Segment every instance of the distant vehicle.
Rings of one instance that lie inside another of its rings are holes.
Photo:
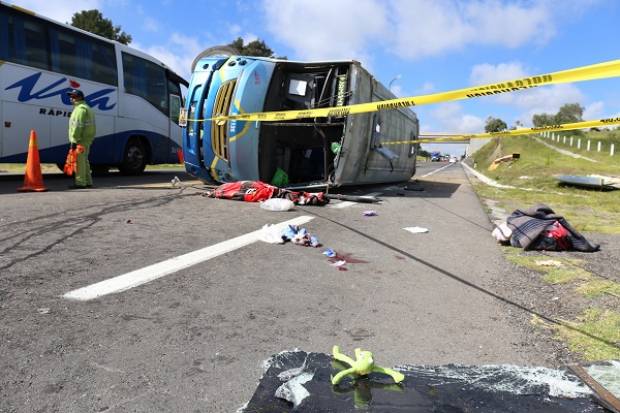
[[[431,155],[431,161],[434,162],[438,162],[442,160],[442,157],[440,152],[432,152]]]
[[[452,156],[449,158],[449,162],[451,163],[455,163],[458,162],[458,158],[454,156]]]
[[[186,171],[206,181],[219,183],[241,180],[257,180],[272,182],[276,176],[285,177],[286,186],[334,186],[408,181],[416,171],[416,157],[419,123],[415,114],[408,108],[365,114],[271,122],[238,121],[209,121],[212,116],[255,112],[335,107],[394,98],[393,94],[355,61],[299,62],[256,57],[219,55],[197,57],[190,82],[186,107],[188,120],[183,141]]]
[[[181,144],[181,129],[178,125],[178,117],[183,101],[180,85],[189,84],[159,61],[137,50],[68,25],[59,23],[19,8],[0,3],[0,116],[2,120],[0,131],[0,162],[24,162],[27,156],[29,130],[33,129],[37,131],[41,162],[64,164],[68,147],[67,129],[72,107],[66,91],[77,87],[84,92],[86,102],[95,110],[97,133],[90,156],[90,160],[94,170],[116,166],[125,174],[142,173],[147,163],[178,163],[177,151]]]

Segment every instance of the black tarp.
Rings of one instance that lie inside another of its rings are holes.
[[[326,354],[294,351],[281,353],[270,358],[270,366],[261,380],[252,398],[243,411],[248,413],[309,412],[411,412],[461,413],[470,412],[489,413],[493,412],[574,413],[605,412],[593,399],[588,388],[574,375],[566,370],[520,367],[508,365],[490,366],[466,366],[452,365],[431,367],[427,366],[411,366],[399,368],[406,378],[400,385],[393,384],[388,376],[376,375],[354,381],[347,378],[335,387],[331,385],[330,376],[343,367]],[[277,377],[281,372],[300,368],[314,375],[311,380],[302,385],[309,394],[295,409],[291,402],[275,397],[276,389],[287,380]]]

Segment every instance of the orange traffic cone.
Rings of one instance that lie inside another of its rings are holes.
[[[38,149],[36,132],[31,129],[30,135],[28,153],[24,182],[24,186],[17,190],[21,192],[40,192],[47,191],[47,189],[44,185],[41,171],[39,153]]]
[[[177,151],[177,153],[179,164],[184,164],[184,156],[182,148],[178,148]]]

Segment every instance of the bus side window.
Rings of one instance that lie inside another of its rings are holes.
[[[33,20],[29,18],[12,13],[9,9],[2,5],[2,12],[0,18],[0,57],[5,60],[16,63],[47,70],[49,69],[49,53],[46,26],[41,22]]]
[[[125,92],[139,96],[143,98],[153,105],[159,110],[168,116],[168,96],[166,75],[164,68],[146,60],[123,52],[122,57],[123,61],[124,81]]]

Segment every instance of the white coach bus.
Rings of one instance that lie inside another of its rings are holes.
[[[65,24],[61,24],[18,7],[0,3],[0,163],[25,162],[28,150],[29,130],[34,129],[37,133],[41,162],[63,164],[68,150],[68,121],[72,108],[66,91],[79,87],[84,93],[86,102],[95,110],[97,134],[90,153],[90,160],[94,170],[106,170],[110,167],[118,167],[123,174],[137,174],[142,172],[147,164],[178,163],[177,153],[181,143],[181,129],[178,125],[179,110],[183,105],[181,84],[188,86],[187,82],[159,61],[140,51]]]

